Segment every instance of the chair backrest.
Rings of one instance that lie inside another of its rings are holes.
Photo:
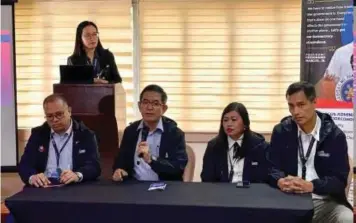
[[[190,146],[186,144],[186,150],[188,158],[188,161],[184,171],[183,178],[183,182],[192,182],[194,177],[195,165],[195,155],[193,150]]]
[[[346,197],[348,197],[350,187],[353,175],[353,159],[352,161],[351,157],[349,157],[349,161],[350,169],[347,181],[347,185],[345,189]]]

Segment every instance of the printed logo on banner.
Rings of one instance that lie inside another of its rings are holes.
[[[335,90],[335,94],[337,101],[352,102],[353,94],[353,76],[349,76],[341,79],[337,84]]]

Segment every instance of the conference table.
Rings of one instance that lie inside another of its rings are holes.
[[[122,222],[127,223],[139,222],[152,223],[176,223],[191,222],[216,223],[257,222],[261,223],[265,222],[278,223],[309,222],[313,214],[313,205],[311,195],[307,194],[301,195],[284,193],[265,184],[251,184],[250,188],[237,188],[235,184],[219,183],[197,183],[165,182],[167,185],[164,191],[148,191],[151,182],[144,182],[130,181],[118,183],[107,181],[98,181],[53,188],[34,188],[26,187],[20,192],[5,200],[6,204],[17,223],[45,222],[50,223],[87,223],[91,222],[100,223]]]

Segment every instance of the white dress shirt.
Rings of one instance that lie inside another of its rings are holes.
[[[143,158],[140,158],[138,153],[137,155],[138,147],[138,146],[141,141],[143,125],[143,121],[141,121],[136,131],[140,131],[136,145],[136,153],[134,157],[134,176],[137,180],[142,181],[159,181],[159,175],[151,168],[150,164],[146,163]],[[151,155],[159,158],[159,154],[162,134],[164,131],[163,122],[161,117],[155,131],[149,132],[146,140],[149,146],[149,150]]]
[[[63,170],[68,170],[66,169],[72,170],[73,166],[72,160],[73,144],[73,137],[74,133],[71,134],[72,130],[72,120],[71,123],[69,127],[65,133],[60,134],[56,133],[53,129],[51,129],[51,133],[52,137],[50,137],[49,150],[47,163],[46,167],[46,171],[53,170],[55,171],[58,167],[59,168]],[[57,166],[57,156],[53,144],[52,140],[54,140],[58,150],[62,150],[61,149],[64,145],[65,144],[65,146],[60,154],[59,159],[59,166]],[[68,140],[67,144],[66,144],[64,143]]]
[[[301,139],[303,147],[304,152],[304,156],[306,155],[311,141],[314,136],[315,140],[310,155],[306,163],[306,171],[305,180],[307,181],[311,181],[315,179],[319,179],[319,177],[315,169],[314,162],[316,151],[317,142],[321,141],[320,140],[320,135],[321,121],[319,117],[317,115],[316,123],[313,130],[309,134],[305,133],[298,125],[298,137],[301,136]],[[302,162],[300,158],[299,151],[299,147],[298,150],[298,176],[302,178]],[[312,197],[316,199],[322,199],[326,197],[324,196],[316,195],[313,192]]]
[[[234,145],[236,141],[240,147],[242,146],[242,142],[244,135],[242,135],[238,140],[234,141],[232,138],[228,136],[228,149],[229,147],[228,154],[228,172],[229,174],[231,170],[231,166],[233,166],[233,171],[234,173],[232,179],[232,183],[236,183],[240,181],[243,181],[243,174],[244,162],[244,158],[241,159],[237,161],[236,159],[233,159],[234,153]]]

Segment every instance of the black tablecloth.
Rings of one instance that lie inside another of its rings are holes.
[[[261,223],[265,222],[278,223],[308,222],[312,218],[313,212],[313,203],[310,195],[296,195],[286,194],[265,184],[252,184],[250,188],[236,188],[234,184],[218,183],[192,183],[168,182],[165,191],[147,191],[150,183],[130,182],[119,183],[105,182],[95,182],[67,186],[59,188],[28,188],[5,200],[6,204],[18,223],[44,222],[49,223],[85,223],[89,222],[102,223],[118,222],[129,223],[133,222],[158,223],[179,223],[192,222],[213,223],[244,222],[248,223],[255,222]]]

